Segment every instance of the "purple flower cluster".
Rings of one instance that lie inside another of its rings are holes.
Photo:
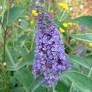
[[[60,39],[60,34],[58,30],[52,25],[51,24],[49,20],[49,16],[46,15],[42,13],[43,14],[39,14],[37,19],[38,19],[37,27],[36,40],[35,38],[36,42],[35,55],[35,61],[33,65],[33,73],[35,77],[36,78],[37,78],[41,75],[43,79],[43,82],[46,86],[51,87],[56,84],[59,79],[60,75],[62,72],[70,67],[70,64],[68,63],[66,55],[64,49],[63,41],[60,41],[63,39]]]

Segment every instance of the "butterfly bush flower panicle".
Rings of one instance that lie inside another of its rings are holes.
[[[43,84],[48,87],[51,87],[57,84],[57,82],[60,78],[60,75],[62,72],[70,67],[70,64],[68,63],[64,49],[64,45],[62,39],[60,37],[60,33],[55,26],[52,25],[50,21],[50,17],[46,14],[44,13],[40,13],[39,15],[38,13],[37,22],[37,31],[35,41],[36,45],[35,52],[35,57],[33,67],[33,73],[35,77],[36,78],[37,78],[41,75],[42,76]]]

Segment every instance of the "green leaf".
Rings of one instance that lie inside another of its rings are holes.
[[[24,89],[21,87],[17,87],[13,89],[12,88],[11,92],[24,92]]]
[[[25,32],[26,31],[28,31],[26,30],[30,27],[29,26],[28,22],[22,19],[21,22],[21,26]]]
[[[31,86],[33,80],[31,70],[30,72],[27,68],[23,68],[20,70],[15,72],[15,79],[16,77],[18,81],[19,79],[19,82],[23,85],[24,89],[28,92]]]
[[[79,17],[73,20],[73,22],[80,23],[78,24],[83,24],[83,25],[88,27],[91,28],[92,28],[92,16],[83,16]]]
[[[24,57],[24,61],[28,64],[32,64],[34,59],[34,50],[31,51],[33,52],[31,52],[25,56]]]
[[[84,41],[91,42],[92,42],[92,33],[87,33],[83,34],[74,34],[71,36],[75,39]]]
[[[41,86],[41,82],[38,84],[34,85],[34,86],[31,91],[32,92],[43,92],[47,89],[46,88]]]
[[[73,56],[69,56],[69,60],[71,63],[75,63],[80,65],[88,69],[90,69],[92,67],[92,63],[91,60],[85,57],[83,57],[72,55]]]
[[[17,69],[17,67],[15,61],[14,53],[9,49],[6,47],[6,52],[7,58],[6,56],[7,60],[7,67],[8,69],[16,71]],[[10,53],[12,52],[12,54]],[[11,67],[12,67],[12,68],[11,69]]]
[[[69,87],[66,86],[63,82],[59,81],[56,87],[56,91],[60,92],[64,91],[62,92],[69,92]]]
[[[26,65],[26,63],[22,62],[15,62],[17,61],[15,57],[16,57],[15,52],[13,50],[6,47],[7,60],[7,67],[9,71],[17,71]],[[12,54],[11,55],[11,53],[12,53]]]
[[[73,84],[83,92],[92,92],[92,80],[86,76],[80,73],[71,71],[72,72],[65,72],[63,75],[63,77],[65,77],[69,79]]]
[[[7,26],[9,26],[16,21],[19,17],[23,16],[24,10],[23,8],[18,7],[15,7],[11,8],[11,9],[6,11],[4,15],[4,21],[3,21],[5,26],[9,25]]]
[[[37,90],[40,87],[40,90],[43,90],[43,88],[41,87],[41,81],[40,81],[40,78],[38,78],[36,81],[33,77],[32,72],[29,69],[25,67],[20,70],[17,71],[15,72],[15,77],[23,86],[26,91],[26,92],[36,92],[36,91],[38,92]],[[39,91],[40,92],[40,91]],[[41,92],[42,92],[42,91]]]

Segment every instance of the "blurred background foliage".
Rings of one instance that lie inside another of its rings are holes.
[[[63,36],[65,46],[65,50],[68,55],[68,60],[69,58],[70,63],[72,63],[72,69],[69,71],[65,71],[62,75],[62,80],[58,82],[57,86],[54,89],[50,88],[49,89],[41,86],[41,81],[40,77],[38,80],[34,80],[32,73],[32,65],[34,57],[34,53],[35,43],[34,43],[36,28],[36,11],[32,9],[33,1],[34,0],[0,0],[0,92],[92,92],[92,15],[92,1],[90,0],[47,0],[43,6],[56,23],[56,26],[59,30]]]

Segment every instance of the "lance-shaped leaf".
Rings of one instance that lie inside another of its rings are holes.
[[[92,80],[88,77],[83,74],[76,72],[72,71],[70,72],[65,72],[63,75],[63,77],[65,77],[69,79],[75,86],[75,87],[79,89],[83,92],[92,92]]]
[[[84,41],[91,42],[92,42],[92,33],[87,33],[83,34],[74,34],[71,36],[75,39]]]
[[[77,23],[85,26],[92,29],[92,16],[81,16],[79,17],[78,17],[74,19],[72,19],[68,18],[66,21],[74,23]]]
[[[83,24],[84,26],[88,26],[87,27],[92,29],[92,16],[83,16],[79,17],[73,20],[73,22],[80,23],[78,24]]]
[[[90,69],[92,67],[92,63],[91,60],[85,57],[75,56],[77,55],[71,55],[73,56],[69,56],[69,60],[71,63],[75,63],[78,64],[87,69]]]

